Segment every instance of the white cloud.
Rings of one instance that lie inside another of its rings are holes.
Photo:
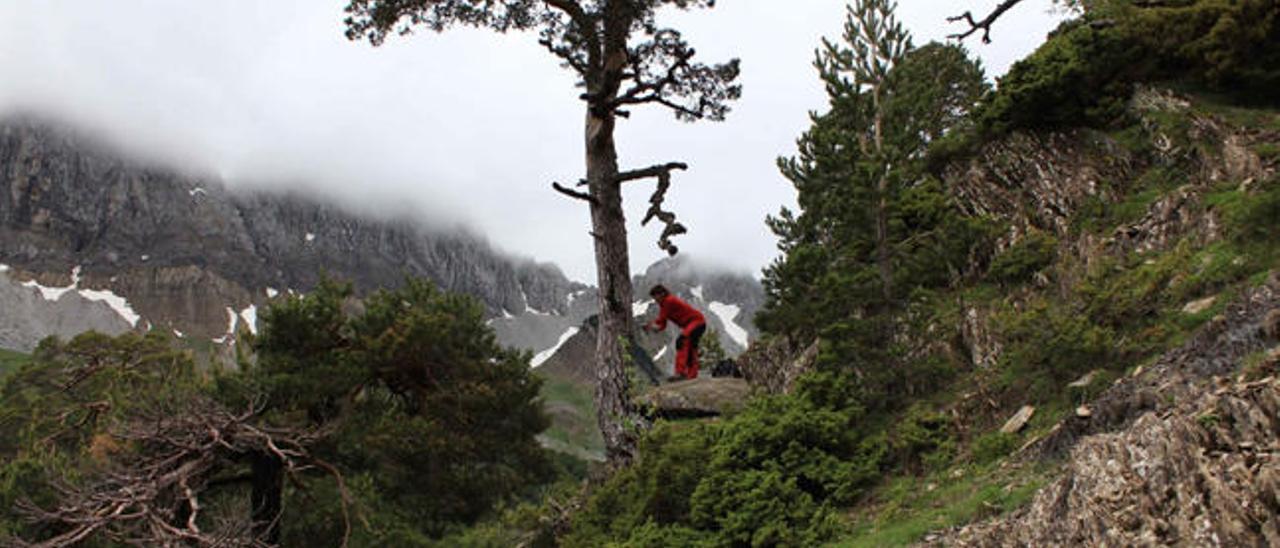
[[[362,210],[407,215],[433,223],[472,225],[503,249],[559,263],[572,278],[595,282],[586,208],[549,190],[550,181],[575,181],[582,173],[582,107],[571,77],[526,34],[503,35],[464,29],[392,39],[380,49],[342,37],[342,0],[227,0],[195,3],[160,0],[45,0],[0,3],[0,110],[25,109],[47,110],[101,133],[132,152],[226,178],[238,186],[298,186]],[[680,124],[664,112],[639,110],[619,127],[618,146],[623,169],[674,160],[688,161],[692,169],[677,175],[667,202],[692,231],[676,244],[702,259],[757,273],[777,252],[762,218],[794,200],[794,192],[773,166],[776,156],[793,154],[795,138],[808,126],[807,112],[826,103],[811,63],[820,36],[837,36],[844,17],[843,2],[741,0],[674,17],[706,61],[742,58],[744,94],[725,123]],[[969,42],[997,73],[1040,40],[1051,26],[1047,0],[1020,5],[996,26],[991,47]],[[921,43],[957,30],[944,21],[951,12],[988,10],[995,1],[940,3],[900,1],[900,15]],[[652,184],[638,183],[626,189],[634,270],[640,270],[659,257],[656,226],[638,227]]]

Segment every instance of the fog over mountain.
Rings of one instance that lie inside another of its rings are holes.
[[[342,38],[342,1],[208,2],[46,0],[0,3],[0,111],[25,110],[51,114],[96,132],[129,151],[195,172],[217,175],[235,187],[290,188],[380,214],[408,215],[425,222],[465,223],[503,249],[561,265],[571,279],[594,283],[587,209],[550,191],[550,181],[574,181],[582,174],[581,106],[571,77],[526,34],[497,35],[461,29],[440,35],[426,33],[395,40],[378,49]],[[738,271],[756,273],[777,253],[762,218],[794,200],[794,192],[772,166],[776,156],[791,154],[810,110],[823,108],[822,88],[809,63],[821,36],[836,36],[843,19],[844,2],[741,0],[698,14],[671,13],[705,60],[742,58],[744,94],[725,123],[680,124],[665,113],[638,111],[618,131],[623,168],[681,159],[692,167],[677,177],[668,201],[692,231],[678,243],[683,250]],[[1045,0],[1014,12],[996,27],[994,46],[971,43],[995,74],[1038,42],[1054,23]],[[993,1],[954,2],[941,11],[936,2],[902,1],[899,15],[922,43],[954,31],[944,17],[968,8],[983,12]],[[638,272],[662,255],[654,245],[656,228],[631,226],[632,269]],[[639,219],[652,185],[640,184],[628,188],[629,219]]]

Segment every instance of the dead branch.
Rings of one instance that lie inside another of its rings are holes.
[[[969,25],[969,29],[961,33],[949,35],[948,38],[962,40],[970,36],[980,29],[983,30],[982,43],[991,43],[990,36],[991,25],[1006,12],[1023,0],[1005,0],[998,5],[985,18],[980,21],[975,21],[970,10],[959,16],[947,17],[948,22],[953,22],[964,21]]]
[[[584,192],[577,191],[563,186],[557,182],[553,182],[552,185],[553,189],[563,194],[572,198],[582,200],[594,204],[598,204],[598,200],[589,194]]]
[[[642,227],[655,217],[666,225],[660,235],[657,246],[672,256],[677,255],[679,248],[670,242],[670,238],[676,235],[687,233],[687,228],[677,222],[675,214],[662,209],[666,193],[670,186],[672,170],[687,170],[687,164],[675,162],[659,165],[647,168],[620,173],[615,180],[621,182],[650,177],[655,177],[659,180],[655,191],[649,200],[651,205],[641,223]]]
[[[687,170],[687,164],[679,162],[670,162],[670,163],[652,166],[647,168],[623,172],[618,174],[614,180],[619,183],[650,177],[658,177],[673,170]]]
[[[22,500],[17,508],[34,522],[55,526],[64,533],[40,542],[17,541],[19,546],[47,548],[73,545],[96,534],[123,544],[155,546],[268,546],[262,539],[253,537],[251,524],[234,521],[206,530],[197,524],[202,508],[199,498],[219,472],[224,472],[249,455],[266,454],[278,460],[285,471],[291,474],[318,466],[338,478],[345,518],[349,495],[337,469],[312,457],[308,449],[327,433],[317,429],[307,430],[254,425],[262,406],[254,403],[238,414],[205,397],[182,402],[182,409],[154,409],[116,426],[111,434],[138,449],[123,456],[117,467],[85,486],[55,485],[60,495],[56,508],[46,509]]]

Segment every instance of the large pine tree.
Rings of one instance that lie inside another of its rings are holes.
[[[850,6],[841,42],[825,40],[815,63],[829,95],[829,111],[813,115],[813,126],[798,140],[799,155],[778,161],[783,174],[797,189],[799,213],[785,209],[767,221],[779,238],[784,255],[765,270],[768,304],[756,321],[768,331],[805,339],[824,335],[860,349],[861,358],[887,358],[893,315],[916,287],[945,284],[965,253],[956,243],[967,232],[941,185],[926,169],[926,153],[931,143],[956,130],[986,89],[981,69],[960,46],[933,44],[914,49],[909,35],[892,15],[896,4],[888,0],[859,0]]]
[[[585,178],[577,185],[586,191],[555,184],[556,190],[589,203],[598,275],[600,319],[596,353],[598,386],[595,397],[599,422],[610,463],[617,465],[629,462],[635,451],[639,418],[628,402],[622,347],[632,332],[632,292],[621,187],[625,182],[654,177],[659,181],[644,223],[656,218],[666,224],[658,245],[673,255],[677,251],[668,238],[686,231],[671,212],[661,209],[672,171],[688,167],[679,161],[628,171],[619,170],[614,134],[617,119],[626,117],[631,106],[654,105],[671,110],[679,120],[723,119],[728,110],[727,103],[740,95],[737,60],[711,66],[692,61],[695,53],[678,30],[659,26],[654,13],[661,8],[697,9],[714,7],[713,0],[362,0],[351,0],[347,8],[347,37],[379,44],[389,35],[407,33],[419,26],[440,32],[457,24],[498,30],[530,30],[538,33],[542,45],[578,76],[586,108],[585,141]]]

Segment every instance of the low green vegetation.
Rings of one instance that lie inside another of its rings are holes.
[[[25,364],[30,362],[30,355],[19,352],[4,349],[0,349],[0,380],[11,373],[17,370]]]
[[[864,411],[851,404],[848,382],[829,376],[809,378],[794,395],[765,397],[753,400],[743,412],[719,422],[661,423],[645,437],[640,461],[618,473],[593,492],[585,508],[574,518],[572,532],[563,540],[566,546],[601,546],[615,541],[627,545],[663,546],[668,545],[809,545],[834,539],[841,527],[835,508],[851,504],[862,491],[876,482],[882,462],[888,459],[883,437],[868,437],[858,425]]]
[[[851,530],[832,545],[847,548],[903,546],[917,542],[928,533],[1000,515],[1017,508],[1029,501],[1052,473],[1050,468],[1023,467],[1004,469],[987,465],[961,466],[924,476],[901,476],[885,481],[876,489],[851,517]]]
[[[408,280],[400,290],[369,294],[357,311],[350,304],[351,287],[326,281],[308,295],[285,298],[263,313],[261,334],[254,339],[252,357],[233,370],[206,371],[162,332],[114,337],[89,332],[65,343],[52,338],[42,343],[27,365],[0,384],[0,502],[7,508],[65,509],[37,520],[13,511],[0,516],[0,537],[59,542],[85,534],[96,546],[135,540],[158,545],[208,535],[248,536],[272,543],[301,546],[318,540],[355,546],[425,546],[466,529],[495,515],[503,506],[542,497],[557,479],[585,476],[582,461],[546,452],[534,438],[548,426],[539,398],[540,382],[529,370],[527,353],[502,349],[484,323],[483,307],[470,297],[443,293],[424,281]],[[117,511],[100,505],[118,495],[128,502]],[[150,519],[173,520],[175,529],[150,528]]]
[[[550,420],[550,426],[542,435],[545,444],[550,448],[591,460],[603,460],[604,444],[597,425],[592,393],[592,387],[559,378],[543,376],[540,394],[544,409]]]

